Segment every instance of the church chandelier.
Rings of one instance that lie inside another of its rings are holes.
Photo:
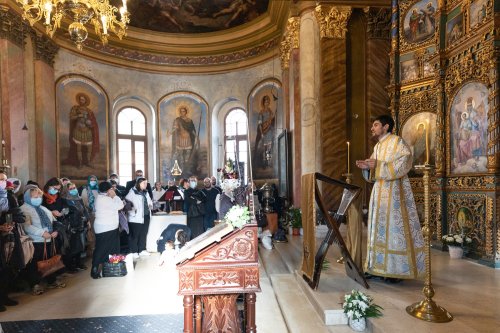
[[[80,51],[82,50],[82,43],[87,39],[88,33],[85,26],[88,22],[93,25],[96,33],[105,46],[108,41],[109,31],[113,32],[119,39],[126,35],[127,24],[130,22],[127,7],[126,0],[122,0],[123,7],[118,8],[109,4],[109,0],[16,0],[23,10],[23,19],[27,19],[31,26],[37,22],[42,20],[46,28],[46,33],[52,38],[55,32],[61,25],[61,20],[64,18],[70,21],[68,31],[71,39]]]

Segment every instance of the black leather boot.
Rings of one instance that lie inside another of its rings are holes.
[[[101,278],[101,273],[98,266],[92,266],[91,272],[90,274],[93,279],[97,279]]]

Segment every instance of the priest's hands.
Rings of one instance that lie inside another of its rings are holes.
[[[367,159],[365,160],[356,160],[356,166],[362,169],[375,169],[377,160],[375,159]]]

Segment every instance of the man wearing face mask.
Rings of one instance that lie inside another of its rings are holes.
[[[128,194],[131,189],[135,187],[137,179],[145,177],[144,176],[144,174],[142,170],[136,170],[135,172],[135,176],[136,178],[132,180],[127,182],[126,185],[125,193]],[[152,201],[153,198],[152,188],[149,182],[147,182],[147,186],[146,189]]]

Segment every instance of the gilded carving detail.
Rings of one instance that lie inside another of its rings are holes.
[[[369,10],[365,10],[368,20],[367,29],[367,33],[369,38],[390,39],[391,19],[391,10],[386,8],[370,8]]]
[[[485,247],[485,253],[487,257],[492,258],[494,254],[494,236],[493,232],[494,228],[493,211],[493,198],[487,196],[486,201],[486,213],[485,230],[486,234]]]
[[[487,238],[493,236],[486,233],[487,215],[487,194],[475,194],[453,193],[448,195],[447,212],[448,229],[446,233],[460,233],[463,227],[467,232],[468,236],[472,238],[477,247],[471,251],[473,251],[481,255],[485,254]],[[459,220],[457,215],[460,208],[467,208],[470,212],[470,220],[460,221]]]
[[[317,5],[315,11],[315,15],[320,27],[320,34],[321,38],[330,38],[345,39],[347,31],[347,24],[352,11],[350,7],[342,6],[333,6]]]
[[[180,271],[179,274],[179,291],[185,291],[194,290],[194,272],[188,272]]]
[[[290,17],[288,21],[283,38],[280,44],[280,54],[281,66],[283,70],[288,68],[289,66],[290,55],[293,49],[299,48],[300,17]]]
[[[22,18],[18,15],[10,10],[8,6],[0,5],[0,39],[7,39],[11,41],[22,48],[24,48],[26,33],[28,29],[25,23],[23,23]]]
[[[415,113],[425,111],[431,112],[435,113],[437,109],[437,89],[431,89],[429,85],[426,87],[422,87],[415,90],[408,91],[404,91],[401,93],[399,114],[402,122],[408,117]]]
[[[429,209],[430,216],[429,217],[429,225],[434,232],[435,230],[435,236],[431,239],[441,239],[442,234],[441,229],[441,196],[438,194],[431,194],[430,198]],[[423,227],[424,221],[423,217],[424,211],[424,193],[414,193],[415,202],[417,206],[417,212],[418,210],[421,214],[420,222]]]
[[[496,240],[496,251],[495,260],[500,260],[500,225],[498,215],[500,211],[500,197],[497,197],[496,202],[496,212],[497,216],[496,221],[496,227],[497,231]]]
[[[198,278],[200,288],[213,287],[222,287],[220,286],[229,287],[237,287],[241,286],[239,275],[237,271],[226,271],[222,272],[200,272]]]
[[[256,261],[256,260],[253,242],[253,232],[250,232],[250,235],[244,235],[249,238],[236,238],[230,243],[226,246],[222,246],[207,254],[207,256],[203,258],[203,262],[216,262],[223,261],[230,262],[248,260],[252,261]]]
[[[464,177],[452,177],[446,179],[446,185],[447,189],[458,190],[481,190],[492,189],[495,184],[495,178],[492,176],[473,177],[468,176]]]
[[[477,80],[483,82],[488,86],[494,83],[490,81],[490,72],[493,66],[493,62],[492,61],[494,48],[492,42],[488,43],[484,43],[485,46],[475,52],[468,50],[455,56],[454,58],[450,59],[450,64],[446,71],[445,78],[445,89],[448,96],[451,96],[452,93],[465,82],[471,79]]]
[[[257,46],[227,54],[223,54],[207,56],[182,56],[158,54],[133,50],[126,48],[114,46],[109,44],[105,46],[100,42],[89,38],[85,42],[85,47],[94,50],[103,54],[122,59],[158,65],[181,65],[190,66],[219,65],[228,64],[263,55],[275,48],[280,43],[281,35]]]

